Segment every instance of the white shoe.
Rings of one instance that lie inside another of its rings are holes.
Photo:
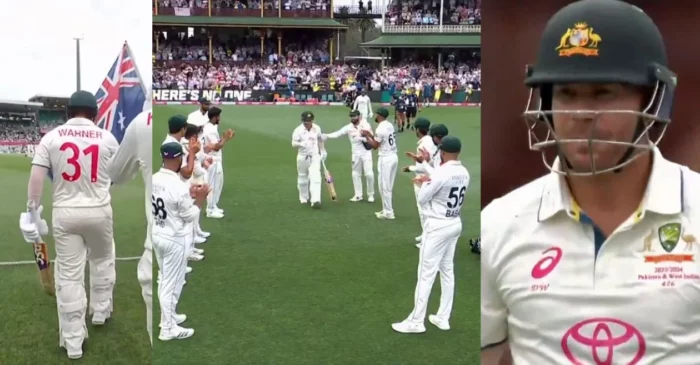
[[[311,202],[311,207],[315,209],[317,209],[321,207],[321,203],[319,202]]]
[[[417,243],[416,242],[415,247],[420,249],[421,247],[421,243]]]
[[[186,321],[187,319],[187,315],[183,314],[175,314],[174,317],[176,324],[178,325]],[[159,323],[159,328],[162,328],[162,323],[163,322]]]
[[[300,199],[300,203],[306,205],[304,204],[308,204],[308,201],[303,199]]]
[[[375,201],[375,200],[374,196],[368,196],[367,202],[368,201],[370,203],[374,203]]]
[[[203,249],[193,248],[193,253],[194,253],[198,255],[202,255],[204,254],[204,250]]]
[[[187,266],[186,269],[186,273],[191,273],[193,271],[192,267]]]
[[[196,232],[197,236],[204,238],[209,238],[211,235],[211,233],[203,231],[200,231]]]
[[[220,213],[221,215],[225,215],[225,214],[224,210],[221,209],[217,207],[216,207],[212,210],[216,213]]]
[[[380,213],[375,213],[377,218],[383,220],[394,220],[395,218],[396,217],[392,214],[388,214],[384,212],[378,212]]]
[[[200,261],[204,259],[204,256],[199,254],[191,253],[192,254],[188,255],[188,261]]]
[[[224,215],[216,211],[207,211],[206,215],[208,219],[209,218],[220,219],[224,217]]]
[[[416,236],[415,239],[416,243],[420,243],[422,240],[422,236]]]
[[[82,358],[83,354],[82,348],[78,349],[66,349],[68,358],[73,360]]]
[[[104,325],[106,321],[110,318],[110,312],[108,311],[104,311],[100,312],[94,312],[92,318],[92,324],[95,325]]]
[[[446,331],[450,330],[450,326],[448,321],[444,321],[440,319],[437,315],[429,315],[428,319],[429,319],[430,323],[431,323],[441,330]]]
[[[353,196],[350,200],[350,202],[359,202],[363,200],[363,197],[361,196]]]
[[[179,340],[188,338],[193,336],[194,332],[194,329],[184,328],[179,326],[175,326],[175,327],[169,330],[161,330],[160,334],[158,338],[162,341]]]
[[[197,244],[201,244],[207,241],[207,239],[203,237],[199,236],[195,236],[194,239],[194,243]]]
[[[392,324],[392,329],[397,332],[401,333],[410,334],[414,334],[423,333],[427,331],[423,323],[417,323],[404,321],[402,322]]]

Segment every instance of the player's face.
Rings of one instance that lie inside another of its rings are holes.
[[[204,111],[205,112],[209,110],[210,105],[206,104],[201,104],[200,106],[202,111]]]
[[[604,113],[608,111],[640,111],[643,98],[643,92],[635,87],[619,84],[568,84],[566,85],[554,85],[553,92],[552,109],[553,113],[552,118],[555,133],[560,140],[570,139],[581,140],[580,142],[563,143],[559,144],[560,151],[568,161],[576,172],[591,172],[593,162],[596,170],[612,168],[623,158],[630,146],[608,143],[594,142],[590,145],[588,140],[593,138],[599,141],[607,141],[632,142],[635,137],[639,117],[631,113]],[[565,113],[556,111],[575,111],[577,110],[591,111],[591,113]]]
[[[350,120],[353,125],[357,125],[359,123],[360,119],[359,117],[351,117]]]
[[[306,129],[306,130],[310,130],[312,128],[313,124],[313,122],[311,121],[303,121],[303,124]]]
[[[435,146],[439,146],[441,142],[441,139],[443,138],[436,136],[432,136],[432,140]]]

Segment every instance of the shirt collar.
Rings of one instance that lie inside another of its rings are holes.
[[[78,117],[76,118],[72,118],[68,120],[65,124],[68,125],[82,126],[89,125],[95,125],[95,123],[87,118]]]
[[[177,177],[178,175],[179,174],[171,170],[167,169],[163,167],[159,171],[162,173],[169,175],[175,176]]]
[[[657,147],[653,148],[653,162],[652,169],[642,201],[634,216],[634,223],[640,221],[648,211],[664,215],[670,215],[682,213],[684,204],[683,187],[683,176],[681,166],[665,159]],[[577,203],[571,196],[564,176],[551,172],[546,178],[538,211],[538,221],[544,221],[563,211],[573,219],[579,222],[581,214],[581,210]],[[558,168],[560,162],[557,157],[552,168]]]

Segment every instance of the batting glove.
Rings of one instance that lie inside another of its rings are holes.
[[[37,210],[37,214],[39,218],[39,222],[35,222],[32,214],[28,212],[21,213],[20,216],[19,223],[20,229],[26,242],[30,243],[34,243],[40,240],[42,235],[47,235],[49,232],[47,221],[41,218],[41,214],[43,210],[43,206],[39,206]]]
[[[325,150],[321,152],[321,158],[323,162],[324,160],[324,163],[327,157],[327,150],[326,152]]]

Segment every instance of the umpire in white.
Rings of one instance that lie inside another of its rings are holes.
[[[455,136],[445,136],[441,141],[439,152],[442,164],[435,167],[430,175],[423,175],[415,178],[414,182],[421,185],[418,195],[418,201],[425,218],[425,222],[419,256],[418,279],[414,297],[414,308],[408,318],[401,322],[392,324],[394,331],[402,333],[422,333],[426,331],[424,323],[429,298],[437,273],[440,272],[441,291],[440,304],[437,314],[429,316],[429,321],[441,330],[448,330],[454,295],[454,256],[457,243],[462,231],[461,212],[470,178],[468,172],[458,159],[461,148],[461,141]]]
[[[158,294],[161,310],[161,318],[159,339],[163,341],[188,338],[194,334],[194,329],[184,328],[178,325],[186,320],[186,316],[176,314],[176,308],[180,292],[184,283],[187,240],[192,230],[192,223],[198,217],[201,205],[205,203],[208,192],[208,186],[191,186],[180,178],[179,171],[182,165],[183,151],[180,142],[169,142],[161,145],[161,155],[163,159],[163,167],[152,177],[152,202],[153,212],[152,243],[161,275],[158,287]]]

